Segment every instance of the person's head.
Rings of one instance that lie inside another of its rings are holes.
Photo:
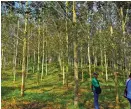
[[[93,74],[95,78],[97,78],[99,74],[96,72],[93,73]]]
[[[131,74],[130,72],[129,78],[131,78]]]

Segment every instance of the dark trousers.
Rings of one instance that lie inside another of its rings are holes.
[[[93,90],[94,96],[94,103],[95,109],[99,109],[99,103],[98,102],[99,94],[98,94],[94,91]]]
[[[131,109],[131,99],[127,98],[130,104],[130,109]]]

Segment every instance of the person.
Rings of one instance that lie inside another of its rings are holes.
[[[129,76],[129,77],[126,81],[127,93],[127,98],[130,104],[130,109],[131,109],[131,72]]]
[[[95,71],[93,74],[94,77],[92,79],[92,91],[94,95],[94,103],[95,109],[99,109],[99,102],[98,104],[99,93],[97,93],[96,88],[100,88],[100,85],[98,79],[97,81],[98,75],[97,71],[96,73]]]

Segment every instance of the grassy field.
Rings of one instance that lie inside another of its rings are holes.
[[[17,78],[15,83],[13,83],[13,76],[10,70],[7,71],[2,71],[1,87],[2,109],[76,109],[73,104],[74,93],[73,95],[74,88],[73,77],[69,81],[69,86],[67,87],[68,86],[62,84],[62,78],[59,78],[57,72],[52,72],[43,78],[43,82],[42,80],[39,85],[37,85],[36,78],[36,74],[31,74],[31,72],[26,80],[25,89],[25,96],[23,97],[20,96],[21,76],[20,72],[17,73]],[[123,79],[118,78],[119,90],[119,102],[118,106],[116,105],[115,98],[116,94],[115,93],[114,81],[114,77],[109,77],[109,81],[106,83],[102,76],[100,74],[99,78],[102,89],[102,93],[100,94],[99,99],[100,109],[129,109],[129,104],[127,100],[123,97],[124,83]],[[79,109],[94,109],[93,106],[93,93],[92,93],[89,85],[90,83],[90,79],[85,76],[84,81],[82,83],[80,79],[79,90]]]

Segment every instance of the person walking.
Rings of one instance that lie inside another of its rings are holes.
[[[99,82],[97,79],[98,78],[98,74],[99,73],[95,72],[93,74],[94,77],[92,79],[92,83],[91,81],[92,85],[92,91],[94,94],[94,105],[95,109],[99,109],[99,105],[98,101],[99,95],[101,92],[101,90]]]
[[[130,104],[130,109],[131,109],[131,72],[129,76],[129,77],[126,81],[126,85],[127,95],[126,96]]]

